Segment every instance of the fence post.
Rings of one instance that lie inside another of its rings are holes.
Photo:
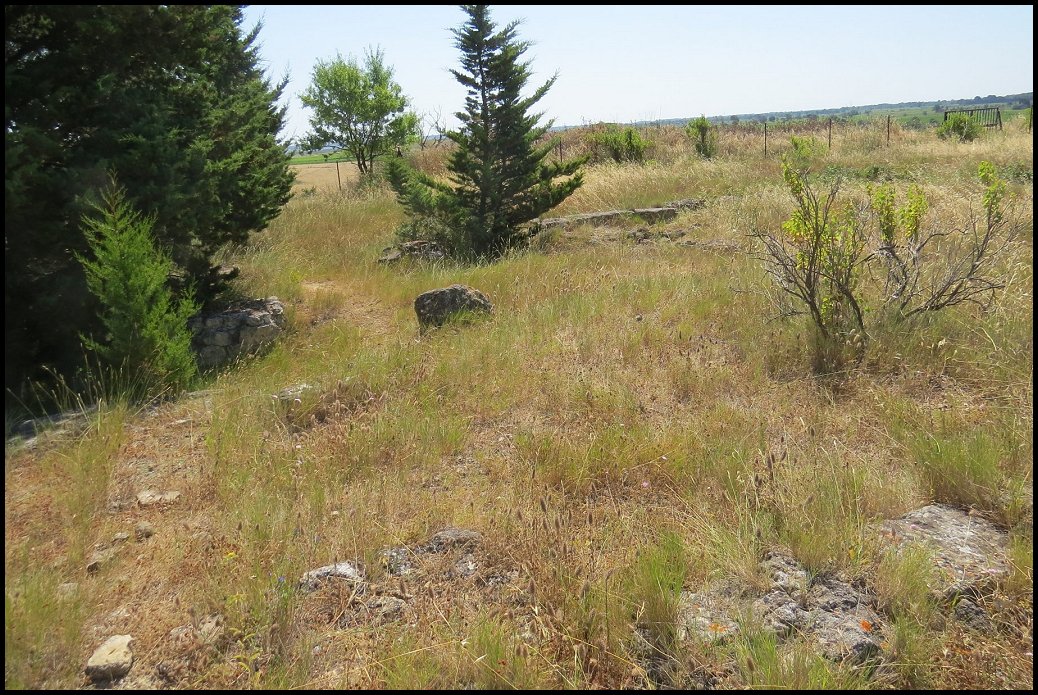
[[[832,143],[832,128],[833,120],[830,116],[828,123],[828,147],[831,151]]]
[[[887,115],[887,137],[886,141],[888,147],[890,143],[891,118],[891,115]]]
[[[764,156],[766,159],[767,155],[767,123],[765,120],[764,125]]]
[[[341,191],[341,179],[339,167],[339,162],[338,159],[335,163],[336,169],[338,186],[338,190]]]

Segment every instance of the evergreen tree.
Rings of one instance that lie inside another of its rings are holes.
[[[166,283],[173,264],[169,258],[156,248],[152,236],[154,218],[144,218],[126,202],[125,193],[113,180],[93,214],[84,215],[83,228],[92,257],[75,256],[84,268],[87,287],[102,305],[100,317],[105,333],[101,342],[84,336],[83,344],[98,355],[113,371],[121,383],[115,385],[125,391],[132,385],[140,391],[134,395],[146,398],[166,390],[179,391],[197,374],[187,321],[199,308],[189,299],[174,300]]]
[[[413,217],[431,217],[454,230],[460,251],[479,258],[495,258],[521,242],[520,226],[558,205],[583,183],[578,170],[583,160],[553,163],[545,162],[556,142],[552,140],[537,144],[554,123],[537,126],[542,114],[529,112],[554,84],[556,75],[524,99],[521,93],[530,76],[529,63],[519,61],[531,44],[517,39],[517,21],[497,30],[485,5],[463,5],[469,21],[453,31],[456,47],[462,52],[461,69],[451,72],[467,91],[464,110],[456,114],[463,128],[446,134],[457,146],[447,163],[454,186],[442,184],[394,162],[388,173],[401,202]]]
[[[133,207],[154,220],[154,237],[168,251],[179,275],[205,295],[215,289],[209,282],[213,252],[226,243],[243,243],[251,232],[263,230],[289,198],[292,178],[285,146],[277,138],[284,122],[284,110],[276,106],[284,84],[271,85],[257,64],[256,31],[244,32],[239,6],[149,5],[7,5],[5,13],[5,384],[14,389],[28,377],[41,378],[43,365],[67,375],[81,363],[79,334],[98,329],[98,303],[86,289],[84,273],[74,256],[88,251],[79,223],[111,170],[117,174]]]

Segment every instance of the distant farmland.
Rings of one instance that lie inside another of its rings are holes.
[[[359,172],[353,161],[323,162],[323,155],[314,155],[306,157],[293,158],[290,168],[296,173],[296,178],[293,188],[293,193],[300,194],[308,191],[321,192],[335,191],[340,189],[340,181],[342,188],[351,188],[359,179]],[[320,158],[321,162],[302,162],[297,160],[311,159],[315,157]]]

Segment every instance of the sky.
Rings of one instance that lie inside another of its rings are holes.
[[[937,101],[1033,91],[1033,5],[991,6],[944,6],[811,6],[491,5],[491,17],[500,26],[519,19],[518,37],[532,44],[525,57],[531,64],[530,91],[557,73],[556,83],[535,107],[558,126],[770,112],[795,111],[911,101]],[[256,5],[245,8],[245,30],[263,22],[258,37],[261,64],[271,79],[290,78],[281,103],[289,108],[284,138],[302,137],[309,129],[310,112],[298,99],[310,83],[316,61],[353,57],[362,63],[365,51],[380,47],[415,112],[431,116],[439,113],[449,128],[458,125],[453,114],[463,108],[464,89],[448,71],[460,64],[451,29],[463,25],[465,13],[455,5],[400,5],[300,6]]]

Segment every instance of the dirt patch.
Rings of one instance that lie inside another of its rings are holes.
[[[306,282],[301,284],[309,305],[308,317],[311,324],[315,325],[336,319],[343,319],[371,335],[384,336],[390,334],[394,324],[393,313],[377,298],[362,295],[353,291],[346,285],[333,281]]]

